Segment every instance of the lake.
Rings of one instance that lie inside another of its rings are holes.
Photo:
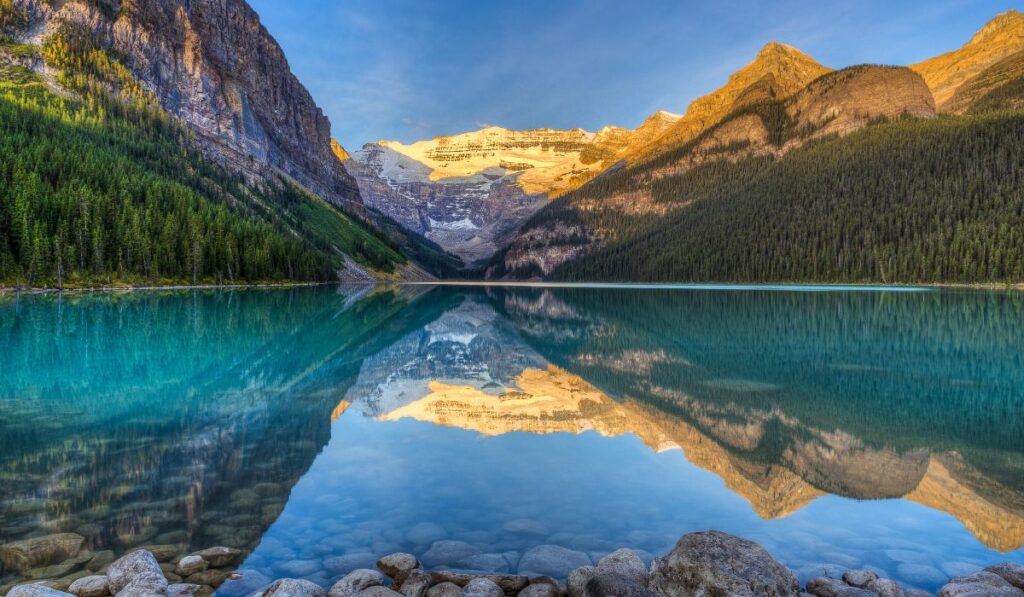
[[[323,585],[392,551],[412,551],[428,566],[542,573],[526,553],[539,545],[558,545],[587,562],[622,546],[637,549],[647,559],[664,553],[686,532],[715,528],[757,541],[802,579],[846,568],[867,567],[910,585],[934,591],[948,578],[998,561],[1024,560],[1024,293],[890,289],[714,287],[460,287],[406,286],[15,295],[0,298],[0,544],[56,533],[78,533],[90,554],[167,544],[183,552],[220,544],[244,550],[243,579],[223,585],[221,595],[244,595],[277,577],[309,578]],[[0,585],[84,570],[86,557],[48,571],[0,569]]]

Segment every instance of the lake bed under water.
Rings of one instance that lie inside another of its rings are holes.
[[[541,546],[558,546],[567,566],[588,563],[622,546],[637,549],[648,559],[666,552],[683,533],[714,528],[757,541],[804,580],[823,573],[863,566],[912,586],[934,591],[949,578],[998,561],[1024,561],[1024,294],[1004,292],[704,287],[673,288],[445,287],[388,287],[14,296],[0,299],[0,481],[0,545],[58,532],[82,535],[84,551],[121,553],[139,545],[175,545],[185,552],[218,544],[243,549],[245,581],[226,583],[220,593],[240,596],[277,577],[307,578],[323,584],[394,551],[410,551],[430,567],[565,575],[532,555]],[[23,580],[34,572],[0,568],[0,586]]]

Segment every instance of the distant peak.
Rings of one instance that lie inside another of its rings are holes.
[[[968,45],[986,42],[1004,32],[1010,30],[1019,29],[1022,35],[1024,35],[1024,14],[1017,10],[1013,9],[997,15],[987,23],[973,36]]]
[[[663,110],[659,110],[653,115],[656,117],[667,120],[677,120],[683,117],[681,114],[674,113]]]
[[[757,55],[755,62],[784,59],[785,60],[795,60],[815,62],[812,58],[798,49],[790,45],[772,41],[764,45]]]
[[[332,138],[330,141],[330,146],[332,151],[337,158],[342,161],[345,161],[351,158],[351,156],[337,140]]]

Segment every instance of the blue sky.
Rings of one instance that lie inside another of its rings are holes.
[[[408,141],[471,130],[491,124],[517,129],[544,127],[597,129],[607,124],[635,127],[658,108],[682,113],[691,100],[723,84],[730,73],[750,61],[764,42],[778,41],[794,45],[832,68],[862,63],[908,64],[958,47],[995,14],[1024,5],[1019,2],[996,0],[705,0],[249,0],[284,49],[293,70],[331,119],[334,135],[350,150],[380,138]]]

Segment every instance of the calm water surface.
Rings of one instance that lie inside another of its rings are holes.
[[[277,577],[306,577],[323,584],[395,550],[414,552],[429,566],[554,574],[522,555],[538,545],[560,545],[586,561],[627,545],[650,557],[666,552],[681,534],[713,527],[758,541],[803,579],[842,568],[867,566],[913,586],[934,590],[948,578],[994,562],[1024,558],[1024,294],[991,292],[795,291],[747,289],[408,287],[16,296],[0,297],[0,544],[52,533],[75,532],[85,537],[88,549],[121,552],[139,545],[177,545],[183,551],[223,544],[245,550],[244,579],[222,586],[223,595],[242,595]],[[0,586],[25,578],[0,567]]]

